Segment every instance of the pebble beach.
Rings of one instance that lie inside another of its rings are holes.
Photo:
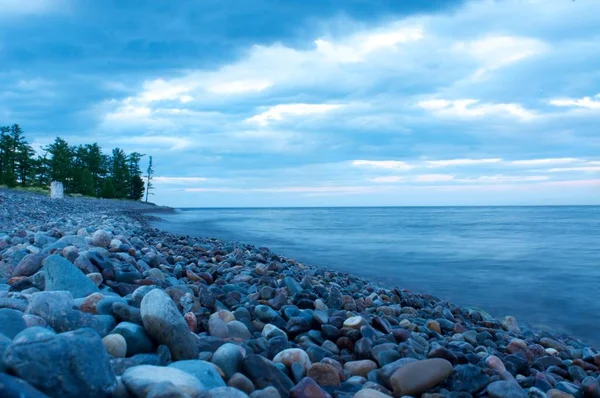
[[[399,287],[385,287],[339,271],[301,263],[272,252],[267,248],[227,241],[170,234],[150,227],[149,220],[171,210],[137,202],[67,197],[58,201],[42,195],[0,188],[0,397],[217,397],[221,398],[334,397],[376,398],[391,397],[463,398],[474,397],[600,397],[600,352],[573,338],[527,329],[511,316],[496,320],[480,309],[459,307],[433,295],[412,293]]]

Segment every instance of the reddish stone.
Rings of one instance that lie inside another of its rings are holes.
[[[296,386],[292,388],[290,392],[289,397],[294,398],[331,398],[331,395],[322,389],[313,379],[309,377],[304,377]]]

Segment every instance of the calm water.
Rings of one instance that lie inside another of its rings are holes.
[[[448,207],[444,208],[349,208],[183,209],[174,214],[160,215],[165,221],[154,223],[156,227],[172,232],[246,242],[259,246],[267,246],[275,252],[304,262],[349,272],[386,284],[421,292],[426,292],[461,305],[478,306],[494,316],[513,315],[522,323],[576,336],[598,347],[600,343],[600,207]]]

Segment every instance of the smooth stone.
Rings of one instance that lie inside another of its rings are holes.
[[[354,398],[391,398],[391,396],[376,390],[375,389],[365,388],[366,389],[362,389],[356,393],[353,397]]]
[[[448,378],[452,373],[452,364],[444,359],[435,358],[433,359],[427,359],[409,363],[396,370],[390,380],[391,387],[396,395],[418,395],[427,391]]]
[[[486,390],[488,394],[491,398],[527,398],[527,394],[518,384],[513,381],[497,381],[488,385]]]
[[[182,315],[173,301],[163,290],[155,289],[145,295],[141,303],[141,311],[142,321],[145,329],[151,337],[161,344],[167,345],[171,352],[172,357],[176,360],[189,359],[193,359],[197,357],[199,352],[198,347]]]
[[[225,375],[226,379],[228,379],[241,370],[244,355],[242,352],[242,348],[234,344],[226,343],[217,349],[213,355],[211,361],[221,369]]]
[[[362,326],[367,324],[367,322],[363,317],[359,316],[355,316],[349,318],[344,321],[343,326],[349,328],[356,329],[360,329]]]
[[[0,372],[0,397],[7,398],[48,398],[48,396],[35,388],[23,380]]]
[[[352,361],[344,363],[344,369],[348,371],[351,375],[355,376],[356,375],[366,377],[368,373],[372,370],[377,368],[377,364],[371,360],[360,360],[356,361]]]
[[[68,291],[72,294],[73,298],[79,298],[86,297],[91,294],[99,291],[97,286],[80,270],[67,260],[60,256],[56,255],[51,255],[44,260],[44,268],[46,277],[45,288],[46,291]]]
[[[17,266],[13,272],[12,276],[32,276],[42,268],[42,264],[43,260],[47,257],[47,254],[43,254],[28,254],[19,262]]]
[[[299,362],[294,362],[291,366],[289,370],[290,375],[291,374],[293,382],[297,383],[305,377],[307,372],[305,366]]]
[[[334,387],[339,386],[341,382],[339,374],[337,369],[333,366],[329,364],[323,363],[314,363],[308,371],[307,376],[313,379],[318,384],[325,387],[330,386]]]
[[[282,397],[287,397],[294,385],[287,375],[282,372],[279,368],[269,361],[261,356],[252,354],[247,356],[244,360],[243,365],[244,372],[257,388],[264,388],[272,386],[279,392]]]
[[[252,392],[249,397],[252,398],[282,398],[278,391],[278,390],[271,386]]]
[[[229,329],[227,324],[221,319],[217,317],[213,317],[211,316],[208,323],[208,329],[210,335],[218,338],[225,338],[229,337]]]
[[[0,333],[11,339],[15,337],[19,333],[27,327],[27,326],[23,317],[24,314],[20,311],[12,309],[6,308],[0,308]]]
[[[235,320],[226,324],[228,331],[229,338],[233,338],[246,340],[252,338],[252,336],[245,324],[239,321]]]
[[[9,370],[43,392],[52,396],[69,397],[102,397],[111,395],[116,386],[116,380],[100,336],[94,331],[90,329],[81,329],[56,335],[46,330],[32,330],[37,328],[31,328],[25,330],[15,337],[14,341],[7,349],[4,356],[4,362]]]
[[[273,363],[284,363],[287,367],[291,367],[293,363],[297,362],[302,364],[305,368],[307,372],[311,366],[311,362],[309,357],[307,353],[301,349],[297,348],[292,348],[279,352],[273,359]]]
[[[174,384],[169,381],[164,381],[162,382],[153,384],[148,388],[146,398],[190,398],[190,395],[179,390]],[[130,397],[125,386],[123,385],[125,397]]]
[[[110,334],[102,338],[102,342],[108,354],[114,357],[119,358],[125,357],[127,353],[127,343],[125,339],[122,335],[118,334]]]
[[[214,365],[209,362],[201,360],[185,360],[174,362],[168,365],[169,368],[175,368],[194,376],[206,389],[209,389],[226,386],[226,385]]]
[[[93,233],[91,240],[92,244],[93,245],[98,247],[107,248],[110,246],[112,238],[112,234],[104,230],[98,230]]]
[[[154,344],[151,340],[150,337],[142,326],[129,322],[120,322],[109,334],[117,334],[123,336],[126,342],[127,351],[126,356],[131,356],[142,353],[149,353],[154,351]]]
[[[306,377],[290,390],[289,398],[331,398],[331,395],[321,388],[311,377]]]
[[[251,394],[255,389],[254,385],[251,380],[241,373],[236,373],[230,377],[227,383],[228,386],[236,388],[246,393],[247,394]]]
[[[152,386],[158,383],[169,382],[173,384],[178,389],[192,397],[198,396],[205,388],[198,379],[192,375],[176,368],[155,366],[151,365],[140,365],[129,368],[122,374],[122,380],[127,389],[133,393],[137,398],[145,398]]]
[[[206,392],[202,396],[202,398],[248,398],[247,394],[235,388],[229,387],[219,387]]]

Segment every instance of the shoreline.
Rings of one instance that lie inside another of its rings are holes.
[[[9,309],[10,315],[0,314],[0,320],[9,319],[20,330],[0,342],[0,385],[18,375],[48,396],[70,396],[71,391],[90,396],[128,396],[154,389],[158,392],[174,389],[192,396],[274,396],[303,396],[378,397],[426,394],[431,397],[502,396],[565,396],[600,396],[600,353],[575,339],[524,329],[514,318],[492,319],[482,310],[461,308],[430,295],[383,287],[347,273],[301,263],[244,243],[175,235],[151,227],[152,213],[175,211],[134,202],[72,198],[54,202],[32,194],[0,189],[0,254],[0,308]],[[86,365],[83,352],[49,350],[53,355],[75,361],[81,369],[57,369],[42,381],[33,377],[42,370],[34,363],[32,347],[42,341],[90,344],[98,358]],[[84,382],[58,376],[76,370],[91,377]],[[168,381],[160,374],[173,372]],[[60,304],[59,295],[71,306]],[[0,333],[7,333],[0,321]]]

